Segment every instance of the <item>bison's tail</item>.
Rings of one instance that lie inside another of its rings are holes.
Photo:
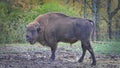
[[[96,23],[92,22],[93,23],[93,27],[92,36],[91,37],[92,41],[95,41],[95,24]]]
[[[94,25],[92,27],[91,38],[92,41],[95,41],[95,25],[94,21],[90,20],[88,21],[90,22]]]

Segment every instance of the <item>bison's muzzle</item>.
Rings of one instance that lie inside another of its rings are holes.
[[[26,41],[30,43],[31,44],[35,44],[35,42],[32,38],[27,35],[26,36]]]

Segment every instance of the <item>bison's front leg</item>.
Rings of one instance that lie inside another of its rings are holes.
[[[55,54],[57,47],[57,45],[52,45],[51,48],[51,54],[50,61],[54,61],[55,59]]]

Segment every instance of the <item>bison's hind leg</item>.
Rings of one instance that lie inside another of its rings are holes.
[[[86,48],[83,42],[81,42],[82,51],[82,55],[78,61],[79,62],[83,62],[84,57],[86,52]]]
[[[96,59],[94,53],[94,52],[91,46],[90,41],[86,41],[87,45],[86,46],[87,49],[91,55],[93,62],[92,60],[92,65],[96,65]]]
[[[92,60],[92,65],[96,65],[96,61],[93,49],[92,48],[89,40],[86,41],[82,41],[82,43],[81,41],[82,47],[83,52],[81,58],[80,56],[79,62],[83,62],[84,57],[87,49],[91,55],[93,62]]]

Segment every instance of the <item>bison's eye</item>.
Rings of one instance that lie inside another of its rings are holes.
[[[34,35],[36,31],[37,30],[31,30],[32,35]]]

